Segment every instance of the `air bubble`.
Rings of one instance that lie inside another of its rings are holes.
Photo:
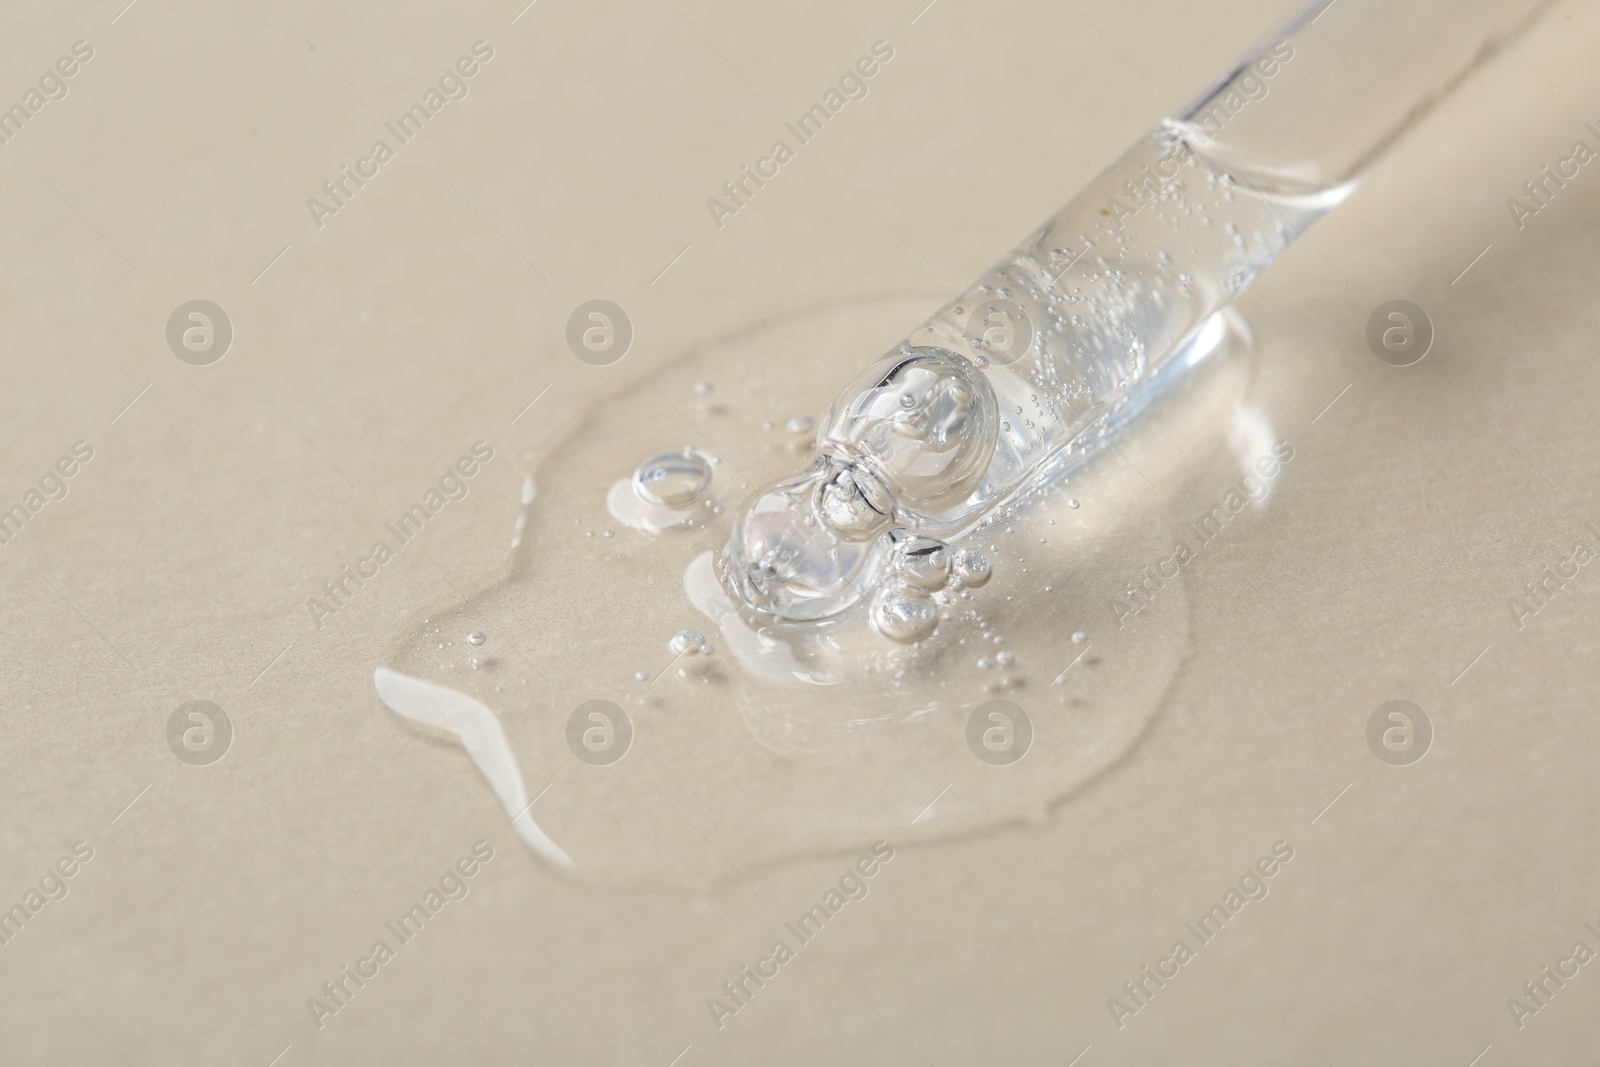
[[[941,590],[949,583],[950,577],[949,555],[945,545],[936,539],[919,537],[913,537],[901,542],[897,549],[896,560],[896,572],[904,582],[930,592]]]
[[[688,523],[692,517],[694,504],[707,493],[713,480],[713,467],[716,460],[692,447],[686,447],[679,451],[658,454],[639,464],[630,477],[615,481],[607,495],[607,508],[613,518],[631,528],[652,534]],[[615,530],[606,529],[602,536],[615,537]]]
[[[873,601],[871,613],[872,625],[884,636],[903,643],[914,643],[932,635],[939,622],[939,608],[925,591],[908,585],[883,589]]]
[[[956,553],[952,561],[952,568],[956,577],[960,578],[964,584],[970,587],[979,587],[988,582],[992,574],[992,566],[987,556],[982,552],[974,548],[963,548]]]
[[[669,642],[668,649],[676,656],[697,655],[710,650],[705,636],[701,631],[691,628],[686,628],[677,632]]]
[[[707,490],[712,480],[711,464],[705,456],[693,449],[660,454],[640,464],[633,474],[632,483],[635,494],[646,503],[669,508],[679,509],[689,506]]]
[[[802,435],[812,432],[815,428],[815,418],[810,415],[797,415],[788,420],[785,427],[788,432],[795,435]]]
[[[480,645],[484,644],[487,638],[485,633],[481,631],[473,631],[466,636],[466,640],[473,645]]]

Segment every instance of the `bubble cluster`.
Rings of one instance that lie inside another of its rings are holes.
[[[705,636],[701,631],[691,628],[686,628],[677,632],[669,642],[668,649],[675,656],[691,656],[709,652],[711,648]]]
[[[1157,130],[1102,181],[1134,198],[1136,210],[1111,217],[1099,192],[1074,201],[1009,258],[846,385],[817,424],[812,469],[759,490],[734,522],[718,574],[743,607],[778,622],[820,621],[869,601],[881,632],[906,632],[899,619],[911,590],[940,595],[952,583],[959,595],[988,583],[994,570],[988,555],[957,540],[996,521],[1046,483],[1064,486],[1066,471],[1098,451],[1182,374],[1225,347],[1230,328],[1221,311],[1241,286],[1281,251],[1298,222],[1310,223],[1348,190],[1292,199],[1242,187],[1186,139],[1190,129],[1174,124]],[[922,557],[905,545],[918,537],[947,543]],[[810,418],[796,417],[786,426],[793,435],[812,432]]]
[[[991,385],[970,360],[946,349],[923,347],[885,357],[847,387],[828,419],[822,441],[877,473],[899,506],[918,512],[945,508],[967,497],[987,469],[995,448],[998,405]]]
[[[997,406],[991,386],[969,359],[941,348],[906,349],[884,358],[857,379],[828,414],[818,438],[819,459],[810,471],[761,489],[741,510],[720,563],[724,581],[746,606],[787,621],[809,621],[838,614],[871,591],[864,586],[887,566],[903,574],[903,585],[927,593],[949,582],[942,545],[924,546],[931,558],[912,558],[895,548],[895,532],[914,525],[925,510],[953,507],[972,493],[994,453]],[[906,634],[920,628],[890,621],[881,629]],[[790,432],[810,432],[808,418],[789,421]],[[938,611],[919,605],[906,616]]]

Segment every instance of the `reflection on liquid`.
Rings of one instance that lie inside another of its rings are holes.
[[[381,697],[400,715],[457,737],[532,850],[592,884],[707,884],[798,855],[849,848],[892,832],[905,841],[944,839],[1011,822],[1047,818],[1053,805],[1124,758],[1155,721],[1188,650],[1189,604],[1181,579],[1131,618],[1120,615],[1129,576],[1168,554],[1184,523],[1240,481],[1226,444],[1229,425],[1266,425],[1238,412],[1252,363],[1241,333],[1229,331],[1194,371],[1173,382],[1107,451],[1073,455],[937,556],[910,542],[893,549],[897,579],[940,603],[937,627],[914,644],[885,640],[871,598],[818,623],[779,624],[742,615],[714,574],[713,555],[727,543],[729,517],[714,508],[793,467],[797,444],[783,422],[825,404],[837,375],[820,352],[841,364],[864,336],[884,336],[922,301],[887,300],[823,309],[705,344],[653,381],[604,402],[538,466],[538,505],[526,507],[509,571],[463,602],[429,611],[375,678]],[[648,534],[624,527],[608,538],[607,489],[689,437],[697,451],[720,461],[692,521]],[[966,738],[972,709],[1002,697],[1026,712],[1033,730],[1027,757],[1003,765],[976,757]],[[573,757],[564,734],[569,715],[588,700],[608,700],[631,720],[632,749],[615,762]],[[522,774],[551,785],[534,822]],[[693,656],[673,636],[699,627],[711,637]]]
[[[381,667],[374,672],[374,683],[381,699],[397,714],[447,733],[459,741],[499,799],[519,836],[536,854],[562,867],[571,867],[572,859],[541,830],[532,817],[521,772],[499,719],[487,706],[459,691],[399,674]]]

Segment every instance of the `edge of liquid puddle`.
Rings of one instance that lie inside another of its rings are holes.
[[[767,691],[740,676],[723,648],[680,664],[666,643],[683,626],[703,625],[713,647],[724,643],[684,593],[686,561],[726,541],[727,517],[750,487],[801,465],[809,454],[782,427],[788,417],[819,413],[860,366],[863,337],[891,340],[934,301],[920,297],[879,297],[807,309],[697,344],[676,361],[598,404],[522,478],[522,505],[507,563],[459,600],[414,615],[375,683],[398,719],[463,746],[529,848],[577,883],[614,888],[713,887],[808,858],[842,855],[881,836],[899,847],[936,844],[1053,819],[1055,807],[1131,759],[1162,714],[1191,651],[1185,573],[1117,627],[1109,599],[1170,551],[1174,530],[1190,501],[1214,498],[1225,427],[1247,391],[1253,365],[1247,344],[1177,386],[1115,443],[1048,490],[962,540],[996,545],[994,581],[968,593],[985,618],[1022,617],[1030,602],[1006,613],[1029,580],[1053,594],[1032,593],[1031,633],[1002,632],[1026,674],[1015,687],[974,668],[975,644],[935,662],[965,686],[959,706],[855,729],[856,739],[824,755],[776,755],[747,723],[749,701]],[[699,528],[646,535],[619,526],[606,511],[605,493],[641,459],[687,441],[720,461],[710,494],[726,508]],[[966,708],[995,697],[1028,709],[1035,732],[1033,751],[1012,766],[988,766],[966,747]],[[590,699],[613,700],[631,719],[632,747],[617,764],[591,766],[567,750],[570,713]],[[1091,735],[1075,764],[1044,766],[1079,717],[1116,727],[1113,742]],[[612,584],[587,613],[550,578],[552,570]],[[396,687],[395,674],[437,687],[434,715],[411,706]],[[1041,533],[1064,540],[1056,557],[1024,554],[1020,545]],[[1112,681],[1131,687],[1123,708],[1090,707]],[[529,783],[539,785],[540,818],[532,817]],[[482,648],[464,645],[469,631],[488,633]],[[549,546],[562,527],[570,530],[554,557]],[[782,396],[785,405],[739,403]],[[742,470],[716,447],[727,443]],[[459,669],[475,654],[482,669]]]

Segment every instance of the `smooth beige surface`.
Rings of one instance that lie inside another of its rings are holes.
[[[1285,14],[1282,2],[845,5],[776,10],[704,3],[369,5],[98,0],[85,8],[13,4],[0,19],[0,101],[18,99],[78,39],[95,55],[0,153],[8,272],[0,420],[0,502],[9,507],[80,439],[95,455],[0,554],[6,738],[0,771],[0,904],[16,903],[80,839],[95,855],[0,953],[0,1063],[641,1063],[1065,1064],[1069,1063],[1469,1064],[1581,1063],[1592,1053],[1600,974],[1589,964],[1519,1031],[1505,1002],[1600,923],[1594,694],[1600,684],[1592,563],[1518,627],[1506,603],[1600,526],[1593,426],[1600,172],[1591,164],[1519,232],[1504,202],[1600,122],[1600,12],[1571,2],[1460,90],[1244,298],[1260,359],[1249,397],[1296,452],[1269,506],[1183,569],[1189,649],[1152,729],[1117,767],[1040,822],[900,845],[870,887],[720,1031],[705,1006],[872,844],[847,840],[698,888],[607,887],[561,878],[525,850],[459,748],[421,741],[378,702],[371,681],[413,614],[479,585],[505,563],[521,478],[605,400],[662,375],[697,344],[806,308],[910,296],[937,307]],[[704,201],[880,38],[896,50],[870,88],[739,214],[716,229]],[[480,438],[497,458],[337,615],[315,628],[305,603]],[[1120,1031],[1106,1004],[1279,839],[1295,858]],[[495,858],[320,1030],[306,1001],[482,839]],[[494,58],[320,230],[304,204],[480,39]],[[1427,360],[1402,370],[1375,361],[1362,339],[1369,312],[1397,296],[1427,307],[1439,334]],[[571,309],[597,296],[621,303],[638,329],[629,357],[607,369],[579,364],[562,339]],[[1415,700],[1433,718],[1434,750],[1414,767],[1385,767],[1363,739],[1369,713],[1391,698]],[[166,746],[168,716],[192,698],[222,705],[238,733],[221,763],[186,767]],[[222,305],[236,333],[223,361],[192,368],[167,351],[167,316],[195,297]],[[737,783],[682,836],[686,864],[718,863],[710,842],[741,823]],[[560,612],[595,611],[576,572]],[[556,664],[568,653],[530,634],[533,658]],[[941,783],[907,783],[912,811]]]

